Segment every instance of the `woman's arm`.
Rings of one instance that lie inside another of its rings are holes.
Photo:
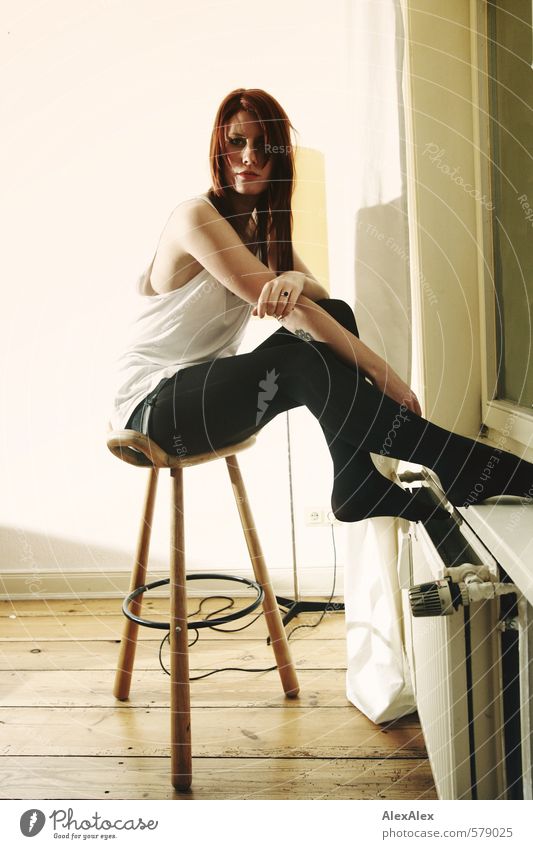
[[[292,313],[282,319],[280,323],[288,330],[303,338],[308,334],[313,340],[328,343],[340,359],[353,368],[358,368],[365,374],[373,380],[376,375],[386,367],[386,363],[357,337],[341,325],[319,305],[302,294],[299,298]]]
[[[316,301],[329,298],[328,292],[311,273],[293,249],[293,266],[292,270],[281,273],[265,283],[252,314],[261,317],[274,315],[278,318],[287,316],[294,308],[299,296],[303,294],[311,300]],[[276,241],[271,241],[269,247],[269,265],[274,274],[277,267],[276,258]],[[286,301],[283,293],[287,289],[290,295]]]
[[[194,199],[178,205],[169,218],[164,233],[167,243],[185,250],[202,264],[217,280],[248,303],[257,304],[266,282],[273,279],[273,271],[261,262],[245,245],[228,222],[210,204]],[[293,332],[300,330],[311,334],[315,340],[328,342],[337,355],[349,365],[355,366],[371,377],[378,387],[397,400],[399,395],[410,392],[413,404],[419,404],[412,392],[383,360],[356,337],[339,324],[302,291],[287,317],[282,319],[283,324]],[[268,304],[268,314],[272,314],[272,304]]]
[[[327,299],[330,297],[328,292],[313,275],[293,249],[293,270],[305,273],[306,277],[302,293],[304,295],[314,302],[322,299]]]
[[[207,202],[196,199],[192,199],[179,204],[173,211],[166,226],[164,236],[167,245],[175,246],[177,250],[185,251],[192,256],[223,285],[248,303],[256,304],[267,281],[276,280],[275,273],[249,250],[226,219]]]
[[[388,364],[357,337],[341,325],[320,306],[301,293],[293,310],[288,316],[281,319],[281,324],[292,332],[305,339],[307,334],[315,341],[326,342],[338,357],[350,367],[359,369],[363,374],[367,375],[380,390],[418,415],[422,415],[420,405],[416,396],[409,387],[394,371]]]
[[[303,287],[302,294],[304,295],[314,302],[323,299],[329,299],[330,296],[327,290],[315,279],[306,275],[306,279]]]
[[[166,225],[161,238],[178,250],[184,250],[196,259],[221,283],[244,300],[256,305],[266,283],[277,279],[272,268],[262,263],[244,244],[228,221],[209,204],[197,199],[191,199],[180,204],[174,209]],[[294,254],[294,270],[307,274],[302,292],[313,301],[329,297],[328,293],[306,268],[299,257]],[[272,256],[268,260],[272,265]]]
[[[304,273],[306,277],[302,291],[302,293],[313,301],[317,301],[323,299],[327,299],[330,297],[327,290],[314,276],[293,248],[293,266],[292,270]],[[269,250],[269,265],[271,269],[276,269],[277,265],[277,249],[276,232],[274,227],[272,233]]]

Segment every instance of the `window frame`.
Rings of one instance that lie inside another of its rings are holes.
[[[481,382],[482,387],[481,412],[483,427],[497,438],[505,440],[509,437],[521,445],[528,447],[533,445],[533,411],[508,401],[494,398],[497,387],[497,357],[494,253],[491,209],[487,205],[493,201],[490,156],[491,146],[489,108],[490,104],[489,80],[488,3],[484,0],[471,0],[472,78],[474,147],[476,176],[480,190],[476,206],[478,241],[478,275],[480,312]]]

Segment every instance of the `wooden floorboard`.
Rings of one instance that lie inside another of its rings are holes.
[[[112,670],[116,667],[119,640],[111,641],[88,640],[66,641],[0,641],[0,670],[37,670],[41,669],[56,670]],[[229,638],[213,641],[202,639],[190,651],[191,669],[196,671],[233,666],[249,668],[264,668],[274,664],[272,649],[263,640],[242,641]],[[289,642],[294,663],[297,668],[326,669],[346,669],[346,644],[344,639],[334,640],[293,640]],[[158,653],[159,640],[139,641],[136,654],[136,669],[159,669]],[[162,654],[164,664],[168,669],[168,642]]]
[[[195,753],[202,756],[229,757],[314,757],[419,757],[426,752],[418,721],[411,717],[387,726],[386,734],[353,707],[320,708],[316,707],[296,709],[284,706],[277,708],[199,708],[194,718]],[[91,754],[115,755],[124,754],[165,756],[169,743],[168,708],[136,708],[118,706],[110,708],[0,708],[0,723],[2,727],[0,754],[48,755]]]
[[[0,617],[0,640],[13,641],[32,639],[60,640],[67,641],[79,639],[108,640],[120,637],[125,617],[122,613],[116,612],[112,614],[97,613],[85,615],[35,616]],[[258,614],[254,613],[216,629],[206,628],[202,630],[202,639],[207,640],[224,639],[229,634],[233,640],[266,639],[268,633],[263,615],[253,621]],[[337,612],[326,614],[320,624],[321,640],[344,638],[344,617]],[[145,611],[144,618],[158,622],[168,622],[168,611]],[[292,639],[314,639],[313,628],[299,628]],[[139,635],[139,640],[153,640],[159,632],[154,629],[143,628]],[[286,627],[288,634],[299,623],[295,620]],[[305,620],[309,623],[318,620],[319,616],[315,615]],[[206,619],[203,615],[197,619]],[[160,638],[165,634],[162,630]],[[240,630],[246,625],[246,630]]]
[[[298,629],[289,642],[300,681],[300,698],[287,700],[282,691],[277,670],[266,672],[224,671],[191,683],[194,788],[187,794],[172,789],[169,776],[169,678],[159,666],[158,651],[164,632],[141,628],[130,700],[118,703],[111,694],[123,622],[118,599],[0,602],[0,798],[40,799],[437,799],[417,713],[376,727],[346,699],[346,649],[343,614],[328,613],[316,629]],[[190,648],[191,676],[228,666],[263,669],[274,664],[272,649],[266,643],[263,617],[244,631],[229,635],[202,628],[199,642]],[[165,618],[165,600],[151,597],[144,605],[144,615]],[[301,616],[287,627],[318,621],[318,615]],[[189,611],[196,611],[200,599],[190,598]],[[168,669],[168,647],[165,643],[161,656]],[[203,613],[221,604],[208,602]],[[254,617],[228,625],[238,627]]]
[[[229,671],[194,682],[191,687],[191,702],[194,707],[284,707],[292,709],[315,706],[330,707],[350,705],[345,693],[345,669],[298,669],[301,690],[298,699],[287,699],[282,690],[276,669],[268,673],[245,673]],[[115,707],[117,703],[110,685],[113,678],[107,670],[95,670],[59,671],[55,670],[32,670],[21,672],[3,672],[0,687],[0,707]],[[124,703],[135,707],[169,707],[169,677],[157,669],[134,673],[129,701]],[[227,659],[221,655],[220,661],[223,666]]]
[[[265,759],[200,757],[193,757],[194,778],[191,790],[185,794],[174,790],[169,781],[170,762],[168,757],[96,757],[36,758],[0,757],[0,798],[63,799],[241,799],[268,799],[401,800],[436,799],[431,772],[427,759],[321,759],[316,757],[304,759],[269,758]]]

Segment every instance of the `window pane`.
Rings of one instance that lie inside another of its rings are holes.
[[[533,377],[532,356],[533,340],[532,317],[533,289],[533,129],[532,0],[497,0],[488,4],[490,121],[491,135],[491,167],[494,210],[493,215],[494,256],[498,365],[498,397],[530,408],[533,404]]]

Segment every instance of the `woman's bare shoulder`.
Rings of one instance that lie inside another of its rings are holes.
[[[177,211],[187,211],[198,208],[204,208],[209,205],[213,211],[217,209],[206,193],[204,193],[184,199],[177,204],[173,209],[169,217],[169,221]]]
[[[139,280],[138,289],[139,293],[143,295],[165,294],[184,285],[201,269],[201,265],[183,248],[178,237],[180,228],[179,222],[183,223],[199,209],[204,209],[210,206],[217,216],[218,213],[205,194],[184,199],[177,204],[170,213],[161,233],[155,254],[149,267]]]

